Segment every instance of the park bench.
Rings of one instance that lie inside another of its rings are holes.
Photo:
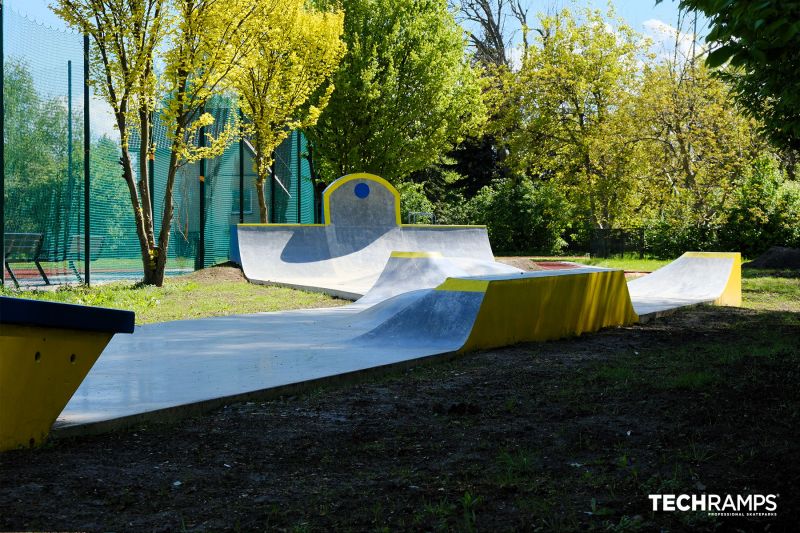
[[[74,262],[81,260],[84,256],[85,249],[84,246],[84,235],[72,235],[67,250],[68,265],[80,283],[84,283],[80,272]],[[102,250],[104,242],[104,236],[90,235],[90,254],[89,261],[93,261],[98,258]]]
[[[5,261],[5,267],[16,287],[19,288],[19,282],[9,263],[29,263],[33,261],[46,285],[51,284],[40,263],[40,256],[43,240],[43,233],[5,233],[4,237]]]

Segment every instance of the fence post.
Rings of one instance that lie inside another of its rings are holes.
[[[84,269],[85,271],[84,276],[86,287],[90,286],[91,243],[90,238],[90,169],[91,165],[90,158],[90,102],[89,79],[89,67],[90,63],[89,50],[89,36],[85,33],[83,42],[84,54],[84,85],[83,89],[84,111]]]
[[[270,172],[270,204],[271,202],[269,213],[268,222],[276,223],[275,210],[275,179],[276,174],[275,170],[276,166],[276,161],[275,152],[273,151],[271,155],[272,161]]]
[[[244,199],[244,151],[245,145],[244,141],[243,118],[243,113],[240,107],[238,111],[240,126],[239,153],[239,201],[240,205],[239,214],[239,224],[244,223],[244,205],[243,207]]]
[[[4,38],[3,33],[3,1],[0,0],[0,287],[4,287],[5,269],[5,240],[4,221],[5,217],[4,208],[5,193],[4,150],[4,122],[5,118],[4,105],[4,61],[3,42]]]
[[[300,131],[298,130],[295,132],[297,143],[296,153],[297,163],[297,223],[301,224],[301,205],[302,183],[301,153],[301,147],[302,137]]]
[[[151,222],[152,223],[154,235],[156,231],[155,200],[155,195],[154,188],[155,184],[154,175],[154,171],[156,144],[154,138],[154,125],[156,114],[153,110],[150,117],[149,132],[150,145],[148,152],[148,170],[149,192],[150,200]],[[144,149],[144,147],[140,147],[140,151]]]
[[[199,237],[197,250],[197,254],[195,262],[195,270],[200,270],[204,268],[205,258],[205,172],[206,168],[205,163],[205,158],[199,159],[199,211]],[[199,132],[198,147],[205,147],[205,126],[201,126]],[[201,114],[205,111],[202,109]]]

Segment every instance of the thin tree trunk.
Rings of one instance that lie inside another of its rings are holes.
[[[123,147],[121,161],[123,168],[123,176],[128,187],[132,206],[134,213],[135,224],[137,235],[140,245],[144,276],[143,283],[148,284],[154,284],[152,275],[155,267],[155,264],[152,252],[152,241],[148,241],[143,214],[140,206],[139,197],[134,177],[132,161],[127,147]]]
[[[139,184],[140,201],[147,240],[149,247],[155,244],[152,206],[152,193],[149,189],[148,159],[151,140],[149,128],[150,116],[146,108],[141,107],[139,110],[140,132],[139,167]]]

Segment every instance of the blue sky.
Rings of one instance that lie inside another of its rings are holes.
[[[647,28],[645,22],[653,20],[658,20],[674,26],[677,16],[677,0],[665,0],[656,7],[655,0],[611,0],[618,14],[626,20],[628,24],[638,31],[646,32]],[[47,25],[55,27],[63,27],[63,23],[48,8],[49,0],[5,0],[4,5],[16,11]],[[573,3],[568,0],[527,0],[532,12],[543,10],[552,5],[559,6],[567,6]],[[578,6],[589,6],[602,9],[608,4],[607,0],[588,0],[575,2]]]
[[[676,23],[678,15],[678,0],[664,0],[660,5],[655,5],[655,0],[583,0],[523,0],[529,7],[529,21],[533,22],[538,12],[572,6],[596,8],[605,11],[608,5],[612,4],[618,16],[622,18],[635,30],[650,37],[655,42],[654,51],[658,53],[666,53],[670,50],[674,50],[675,36],[673,27]],[[48,5],[52,0],[3,0],[4,7],[47,26],[59,29],[65,29],[63,22],[49,10]],[[102,102],[93,100],[92,109],[92,131],[102,134],[116,135],[113,129],[113,119]],[[38,47],[47,46],[47,43],[15,43],[24,46]],[[48,76],[43,74],[40,81],[45,84],[48,80]],[[8,43],[9,52],[13,47],[12,43]],[[40,67],[44,68],[48,66],[44,61]],[[36,52],[46,55],[46,50]],[[681,47],[686,46],[683,41]]]

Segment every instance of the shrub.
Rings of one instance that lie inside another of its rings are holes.
[[[466,204],[467,218],[470,223],[486,224],[493,249],[498,253],[558,253],[566,244],[562,237],[569,224],[569,211],[567,201],[562,192],[552,184],[545,182],[534,183],[526,179],[518,180],[502,179],[494,181],[491,186],[485,186]]]

